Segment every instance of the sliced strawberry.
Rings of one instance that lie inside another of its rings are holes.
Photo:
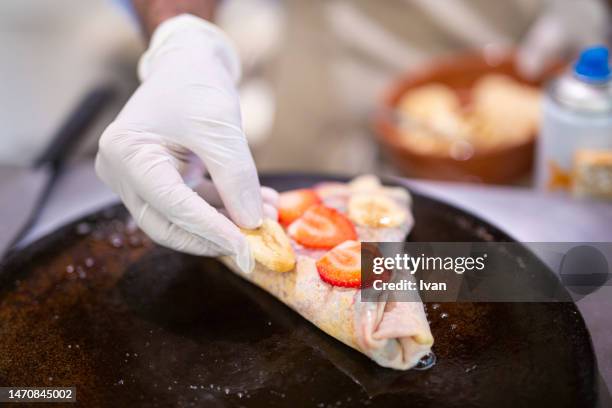
[[[310,207],[321,202],[319,197],[314,190],[306,189],[301,189],[299,190],[294,190],[281,193],[279,197],[279,203],[278,207],[279,217],[279,222],[286,227],[301,216]]]
[[[328,249],[348,240],[357,240],[357,234],[352,222],[344,215],[338,211],[320,204],[311,207],[299,218],[290,225],[288,229],[288,233],[295,241],[304,246],[309,248]]]
[[[322,280],[334,286],[353,288],[358,288],[361,284],[361,243],[354,241],[345,241],[328,252],[316,263],[319,274]]]

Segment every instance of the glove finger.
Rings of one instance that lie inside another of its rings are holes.
[[[94,167],[97,177],[115,193],[119,194],[119,192],[115,185],[113,178],[109,175],[113,174],[109,170],[110,168],[108,164],[107,160],[105,160],[104,156],[98,153],[95,159]]]
[[[204,199],[211,205],[215,207],[223,207],[223,202],[213,182],[207,179],[202,179],[193,189]],[[261,194],[263,203],[273,206],[277,206],[278,198],[278,193],[274,190],[268,187],[263,186],[261,189]]]
[[[277,191],[271,188],[266,186],[262,186],[261,189],[261,193],[264,204],[268,204],[274,207],[278,207],[279,194]]]
[[[278,210],[273,206],[269,204],[265,203],[264,202],[263,207],[264,218],[276,220],[277,222],[278,218]],[[229,217],[229,214],[227,210],[223,208],[222,208],[218,211],[224,215]]]
[[[144,203],[141,209],[137,223],[142,230],[154,241],[161,245],[171,248],[178,251],[200,256],[216,257],[226,255],[231,255],[230,252],[212,242],[188,232],[167,220],[164,216],[150,206]]]
[[[263,209],[264,217],[278,221],[278,212],[275,206],[265,203],[263,205]]]
[[[163,215],[168,221],[183,230],[212,242],[237,257],[239,266],[249,270],[250,262],[250,252],[245,238],[233,223],[205,201],[194,191],[186,185],[164,147],[157,144],[140,145],[138,150],[122,163],[125,167],[129,182],[135,192],[143,201]]]
[[[189,128],[196,130],[184,139],[185,145],[197,155],[204,163],[231,218],[239,225],[245,228],[255,228],[261,224],[263,213],[261,191],[256,169],[247,141],[240,127],[240,112],[236,94],[213,87],[200,87],[191,90],[191,97],[193,101],[190,109],[186,114],[190,121]],[[206,109],[202,110],[203,105]]]
[[[216,257],[230,254],[227,250],[220,247],[214,243],[203,238],[199,237],[184,230],[172,223],[159,212],[147,204],[134,193],[124,189],[125,192],[122,197],[123,202],[139,227],[155,242],[161,245],[178,251],[200,256]]]
[[[229,166],[216,162],[212,164],[207,160],[207,167],[214,182],[225,208],[227,209],[232,219],[239,225],[245,228],[256,228],[261,224],[263,213],[261,191],[254,163],[248,152],[249,157],[239,157],[240,162]],[[237,156],[244,156],[243,153]]]

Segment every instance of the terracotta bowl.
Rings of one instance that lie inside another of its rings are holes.
[[[493,56],[484,52],[474,52],[436,60],[394,82],[386,93],[381,106],[375,115],[373,123],[375,133],[383,151],[395,168],[404,175],[411,177],[440,180],[464,181],[501,184],[512,182],[529,172],[532,166],[536,134],[527,141],[484,151],[477,151],[467,160],[458,160],[448,156],[428,154],[415,151],[401,141],[401,132],[393,116],[389,113],[394,111],[404,94],[411,89],[430,83],[438,83],[446,85],[457,92],[461,100],[465,99],[474,83],[482,76],[493,73],[505,74],[523,83],[540,86],[555,73],[559,72],[560,66],[551,69],[536,81],[529,81],[521,77],[514,68],[514,53],[510,52]]]

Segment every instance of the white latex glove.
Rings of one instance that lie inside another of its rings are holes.
[[[238,96],[235,86],[240,76],[239,58],[224,34],[211,23],[191,15],[182,15],[163,22],[155,31],[149,48],[140,60],[139,73],[142,83],[115,120],[100,137],[96,166],[97,175],[119,195],[141,229],[159,244],[191,254],[210,256],[231,255],[243,271],[251,271],[253,264],[247,242],[235,224],[215,208],[223,205],[232,220],[241,227],[254,228],[260,226],[265,208],[268,216],[276,217],[274,206],[277,195],[273,190],[260,190],[256,169],[242,129]],[[204,164],[214,182],[202,179],[202,169],[196,171],[199,177],[190,188],[185,182],[185,171],[198,163]]]
[[[607,8],[602,0],[550,0],[549,4],[545,11],[533,24],[519,48],[517,68],[521,74],[528,78],[537,78],[553,62],[560,61],[584,47],[603,43],[606,39],[607,29],[610,20]]]

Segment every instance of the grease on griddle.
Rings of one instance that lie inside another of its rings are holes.
[[[435,341],[436,366],[428,370],[401,372],[385,369],[328,336],[264,292],[228,272],[216,261],[179,254],[152,246],[149,240],[125,224],[114,222],[117,212],[109,212],[103,217],[86,220],[91,229],[85,233],[55,234],[49,246],[30,261],[10,265],[21,282],[0,293],[0,382],[25,386],[77,386],[78,401],[87,406],[267,406],[375,406],[386,407],[405,406],[407,400],[414,406],[504,406],[576,406],[592,403],[590,368],[594,366],[586,332],[573,304],[430,304],[428,310]],[[439,204],[416,196],[417,223],[411,235],[413,240],[477,241],[473,227],[457,228],[456,218]],[[129,245],[131,235],[143,241],[141,247],[114,247],[108,240],[112,233],[119,233]],[[85,278],[78,278],[77,267],[87,272]],[[87,268],[87,257],[94,259],[94,266]]]
[[[107,237],[117,232],[118,223],[109,221],[96,224],[86,222],[78,223],[72,232],[68,232],[58,247],[43,255],[35,267],[20,279],[16,280],[13,289],[3,294],[0,300],[0,383],[23,386],[77,386],[79,401],[88,401],[95,405],[101,389],[105,385],[99,374],[96,360],[105,357],[93,346],[100,338],[88,336],[87,323],[98,317],[103,320],[103,316],[96,316],[101,295],[114,286],[121,273],[122,265],[139,256],[138,252],[117,252],[106,242]],[[96,263],[96,257],[104,259]],[[141,235],[137,231],[132,236]]]

